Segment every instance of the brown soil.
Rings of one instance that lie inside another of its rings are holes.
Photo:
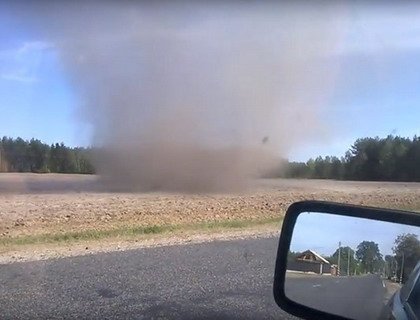
[[[273,225],[272,226],[254,227],[243,229],[207,231],[196,231],[184,233],[148,235],[144,235],[133,238],[116,238],[104,239],[96,241],[83,241],[29,245],[23,246],[21,245],[0,249],[0,264],[4,264],[27,261],[44,260],[64,257],[79,256],[106,252],[123,251],[144,248],[189,244],[194,244],[215,241],[241,239],[252,239],[278,236],[280,232],[279,226]]]
[[[239,219],[258,219],[282,216],[289,205],[297,200],[314,199],[413,210],[420,210],[420,183],[347,182],[315,180],[259,180],[245,192],[234,194],[193,195],[161,193],[136,193],[108,192],[98,186],[95,176],[66,175],[50,174],[46,175],[26,174],[0,174],[0,237],[13,237],[21,235],[96,229],[107,229],[128,225],[144,226],[149,225],[178,224]]]

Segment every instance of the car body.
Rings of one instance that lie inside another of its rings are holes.
[[[420,260],[416,266],[413,270],[404,286],[396,292],[385,307],[381,318],[386,319],[409,320],[416,320],[420,319]]]

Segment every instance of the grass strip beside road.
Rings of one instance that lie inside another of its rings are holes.
[[[0,247],[40,244],[69,243],[79,241],[87,241],[107,239],[118,238],[134,238],[140,236],[151,235],[174,234],[186,232],[195,232],[199,231],[208,232],[213,232],[224,231],[232,229],[244,229],[257,227],[261,227],[279,224],[283,219],[283,217],[248,220],[228,220],[205,222],[190,224],[166,225],[136,226],[130,226],[101,230],[87,230],[72,232],[52,233],[33,235],[29,235],[6,238],[0,238]]]

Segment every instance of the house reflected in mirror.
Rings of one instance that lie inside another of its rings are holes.
[[[314,251],[310,250],[305,251],[294,255],[290,253],[289,255],[287,268],[289,271],[308,272],[312,272],[318,274],[328,274],[337,275],[337,266],[331,263],[320,255]]]

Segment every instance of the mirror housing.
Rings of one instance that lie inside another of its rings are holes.
[[[288,260],[288,255],[296,222],[300,214],[305,213],[320,213],[328,215],[359,218],[400,224],[409,226],[420,227],[420,215],[412,212],[376,208],[317,201],[303,201],[292,204],[288,209],[283,221],[276,260],[273,291],[275,300],[278,306],[290,314],[307,319],[349,319],[338,315],[329,313],[300,304],[288,298],[285,289],[286,275]]]

